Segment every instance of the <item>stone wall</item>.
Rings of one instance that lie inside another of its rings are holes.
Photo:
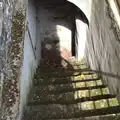
[[[117,95],[120,101],[120,98],[120,57],[120,41],[119,36],[120,34],[119,27],[115,19],[115,17],[111,8],[106,0],[92,0],[90,23],[88,31],[88,39],[86,43],[85,56],[90,65],[93,70],[99,70],[102,72],[102,76],[105,80],[104,82],[108,85],[112,93]]]
[[[3,5],[1,1],[0,3],[0,34],[1,36],[2,24],[2,16],[3,18],[2,11],[2,7]],[[1,103],[2,91],[2,87],[3,81],[1,77],[0,82],[0,106],[1,108]]]
[[[3,16],[2,7],[3,9],[3,4],[4,3],[0,2],[0,36],[1,34],[2,22]]]
[[[19,95],[20,88],[19,90],[20,84],[20,77],[21,69],[23,58],[23,37],[25,25],[24,23],[25,19],[25,15],[22,9],[16,10],[14,9],[16,4],[16,2],[12,0],[6,0],[8,1],[3,1],[3,16],[1,32],[0,47],[0,76],[3,84],[2,84],[1,110],[0,119],[3,120],[13,120],[17,119],[19,111]]]
[[[0,119],[3,120],[12,120],[21,119],[22,113],[24,109],[27,100],[27,96],[29,92],[29,90],[32,85],[32,78],[40,58],[40,47],[38,48],[39,45],[35,46],[37,45],[35,44],[40,44],[40,35],[37,34],[36,29],[37,31],[36,25],[37,27],[36,14],[36,8],[34,3],[33,0],[26,1],[20,0],[16,2],[12,0],[8,0],[3,2],[3,8],[2,15],[3,13],[2,20],[1,30],[0,49],[0,74],[1,76],[0,81],[2,84],[2,89],[0,93],[0,106],[2,111],[0,111]]]
[[[8,80],[7,78],[10,74],[10,66],[8,62],[10,57],[9,56],[8,51],[8,47],[11,41],[11,32],[12,20],[14,4],[14,0],[12,3],[11,0],[5,0],[7,1],[2,1],[2,7],[1,5],[2,9],[1,14],[0,33],[0,37],[1,35],[0,40],[0,74],[1,90],[0,94],[1,98],[0,101],[1,105],[0,118],[1,119],[3,120],[8,118],[7,114],[10,114],[11,116],[10,111],[11,113],[10,106],[11,108],[10,102],[12,105],[11,98],[8,97],[8,89],[10,88],[8,88],[5,93],[4,91],[5,89],[8,84]],[[8,109],[7,107],[9,103],[9,105],[10,105]],[[8,104],[5,104],[7,103],[8,101]],[[6,98],[6,102],[5,100]]]

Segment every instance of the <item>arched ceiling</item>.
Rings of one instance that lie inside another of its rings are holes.
[[[88,19],[89,20],[90,20],[90,16],[91,8],[90,9],[92,1],[93,0],[66,0],[74,4],[81,9]]]
[[[58,5],[63,4],[67,3],[65,2],[67,1],[73,4],[77,7],[80,8],[81,11],[85,14],[89,21],[90,15],[90,11],[91,1],[93,0],[45,0],[42,2],[47,2],[48,4],[51,3]],[[37,1],[39,0],[35,0]]]

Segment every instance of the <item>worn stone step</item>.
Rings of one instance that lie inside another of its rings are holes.
[[[80,87],[74,88],[70,86],[65,87],[64,85],[63,87],[61,86],[56,85],[58,86],[54,87],[51,91],[51,88],[47,88],[48,90],[45,90],[45,87],[44,90],[45,91],[47,91],[47,94],[50,94],[48,93],[53,94],[58,94],[70,92],[82,91],[91,90],[98,89],[107,88],[107,86],[105,85],[94,86],[86,87]],[[37,90],[40,94],[41,88],[40,90],[39,88],[34,91],[36,92]]]
[[[40,84],[36,86],[35,86],[32,88],[30,96],[33,96],[28,99],[32,99],[30,98],[34,99],[38,99],[36,98],[43,99],[44,99],[51,96],[56,96],[54,95],[59,94],[60,97],[62,95],[60,94],[65,94],[66,97],[73,96],[77,96],[75,95],[79,93],[79,97],[83,92],[84,98],[86,94],[88,97],[89,91],[91,96],[93,96],[91,93],[95,95],[99,95],[97,94],[101,95],[102,93],[100,92],[103,92],[105,94],[109,94],[109,90],[106,86],[105,84],[104,86],[101,80],[97,80],[99,81],[95,81],[81,82],[74,83],[70,84],[72,83],[66,84],[56,84],[46,85]],[[58,95],[57,96],[58,98]]]
[[[120,115],[112,114],[108,114],[110,115],[103,115],[99,116],[87,117],[78,118],[74,118],[70,119],[72,118],[68,119],[47,119],[50,120],[120,120]],[[39,118],[39,120],[40,120],[40,119]]]
[[[91,79],[77,80],[73,80],[69,78],[59,79],[54,78],[52,79],[43,79],[35,80],[33,81],[33,85],[51,85],[55,84],[53,85],[62,84],[72,84],[77,83],[75,84],[80,83],[86,83],[84,82],[88,83],[92,83],[95,84],[96,81],[96,84],[101,85],[103,84],[100,78]]]
[[[48,66],[43,65],[45,66],[41,66],[38,68],[38,72],[39,71],[43,73],[47,72],[45,73],[54,72],[59,71],[57,72],[66,71],[72,72],[75,71],[86,71],[90,70],[90,68],[86,66],[79,66],[75,65],[77,66],[73,65],[75,66],[66,67],[66,68],[62,66],[56,66],[50,65],[51,66],[46,65]]]
[[[57,72],[62,74],[63,73],[70,73],[68,74],[79,73],[90,74],[95,73],[95,72],[87,68],[85,69],[55,69],[55,70],[54,72],[51,68],[51,71],[47,72],[48,71],[42,71],[42,68],[39,68],[38,72],[43,73],[41,74],[46,74],[47,75],[48,74],[49,76],[49,72],[51,74],[52,73],[53,74],[57,74]]]
[[[54,119],[52,120],[57,119],[70,119],[75,118],[86,117],[105,115],[120,113],[120,106],[115,106],[103,108],[95,109],[82,110],[78,105],[71,105],[67,106],[58,104],[59,105],[53,104],[51,105],[43,105],[37,106],[27,107],[26,111],[25,116],[28,117],[29,120],[37,120],[41,119],[43,120]]]
[[[79,98],[82,93],[85,94],[86,92],[87,97],[89,93],[91,95],[89,96],[97,95],[97,94],[101,95],[102,93],[107,94],[109,94],[109,90],[106,86],[106,85],[91,86],[87,87],[89,86],[85,86],[85,84],[79,84],[79,86],[75,86],[74,84],[74,87],[70,85],[66,84],[67,85],[55,85],[57,86],[52,85],[46,86],[34,87],[31,92],[30,96],[32,96],[28,99],[33,99],[37,100],[37,98],[41,99],[40,98],[44,99],[48,97],[49,96],[54,96],[54,98],[56,94],[58,98],[58,94],[60,97],[63,93],[64,94],[67,96],[65,97],[70,96],[72,97],[72,95],[75,96],[75,94],[79,93],[79,95],[80,93]],[[46,96],[45,98],[42,96]]]
[[[29,96],[29,100],[37,101],[46,100],[53,100],[51,101],[55,100],[53,101],[60,100],[72,100],[84,97],[90,97],[98,95],[107,94],[109,94],[110,93],[108,88],[104,85],[94,86],[85,87],[84,84],[81,84],[81,87],[79,83],[79,87],[75,86],[75,87],[70,86],[67,84],[65,85],[59,85],[53,86],[55,85],[51,86],[51,85],[43,87],[44,86],[38,87],[34,87],[32,90],[30,95]]]
[[[57,76],[64,77],[76,76],[80,76],[82,74],[87,75],[84,77],[88,77],[86,76],[88,75],[92,77],[92,75],[94,75],[98,76],[98,74],[94,72],[92,72],[92,71],[87,69],[83,70],[80,69],[76,70],[59,70],[55,69],[57,70],[53,71],[52,70],[48,72],[40,71],[36,71],[39,72],[40,76],[44,76],[55,77],[59,77]]]
[[[65,63],[65,62],[70,64],[73,65],[81,65],[85,64],[86,66],[86,64],[85,60],[76,60],[76,58],[71,58],[67,60],[63,59],[60,60]],[[42,58],[40,61],[41,64],[45,64],[50,63],[49,61],[51,61],[47,58]],[[52,60],[52,62],[53,62],[53,61]],[[51,64],[52,64],[53,63],[51,63]]]
[[[75,62],[73,62],[61,60],[61,64],[59,63],[60,64],[56,64],[56,62],[47,60],[48,61],[41,61],[39,66],[40,70],[39,68],[40,72],[41,70],[45,72],[53,71],[60,70],[73,70],[82,69],[89,68],[85,63]]]
[[[42,77],[36,76],[38,77],[34,77],[33,83],[34,85],[43,84],[49,85],[50,84],[66,84],[70,83],[85,82],[96,81],[100,80],[100,77],[95,74],[93,75],[85,75],[83,79],[81,76],[81,75],[76,76],[62,77],[58,77],[60,76],[54,77],[56,76],[52,77],[46,76]]]
[[[81,65],[75,65],[73,66],[71,65],[67,67],[60,66],[56,66],[51,64],[52,65],[45,65],[39,66],[37,70],[40,72],[44,73],[47,72],[45,73],[54,72],[59,71],[57,72],[64,71],[73,71],[71,72],[76,71],[83,71],[90,70],[90,68],[85,65],[79,66]]]
[[[52,95],[45,96],[41,95],[41,97],[36,100],[32,100],[32,99],[28,101],[28,105],[31,106],[40,105],[44,104],[42,105],[55,104],[60,104],[65,105],[76,104],[80,102],[93,101],[101,100],[102,99],[106,99],[115,98],[115,95],[106,94],[104,95],[98,95],[90,97],[88,96],[86,96],[87,95],[88,93],[87,94],[85,93],[86,94],[84,95],[87,97],[78,97],[84,93],[78,93],[77,92],[78,96],[76,94],[76,97],[73,93],[73,95],[69,94],[72,96],[68,96],[68,94],[66,97],[66,94],[56,95],[50,96]]]
[[[66,65],[58,65],[53,63],[49,64],[50,63],[46,64],[45,66],[45,64],[42,66],[39,67],[46,67],[53,69],[51,70],[55,69],[59,69],[58,70],[60,69],[71,70],[83,69],[90,68],[85,64],[71,64],[67,63]],[[52,65],[52,68],[51,67]]]

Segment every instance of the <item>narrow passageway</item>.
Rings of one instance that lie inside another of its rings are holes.
[[[47,60],[44,59],[38,68],[33,81],[33,87],[31,90],[28,100],[28,102],[24,116],[24,120],[48,120],[63,119],[61,120],[74,119],[83,120],[87,118],[85,117],[90,117],[89,120],[95,120],[99,117],[99,120],[116,120],[120,119],[120,117],[116,114],[119,113],[120,107],[115,95],[110,94],[109,90],[107,86],[103,84],[102,80],[99,75],[91,71],[85,71],[89,69],[89,67],[85,65],[84,61],[78,62],[74,59],[70,61],[65,61],[64,65],[62,67],[62,65],[56,68],[56,65],[51,63]],[[85,76],[81,76],[82,73]],[[91,116],[95,116],[96,117],[91,117]]]
[[[28,99],[27,105],[24,112],[23,120],[82,120],[120,120],[120,106],[117,100],[116,95],[111,94],[107,85],[104,84],[100,74],[92,71],[87,64],[84,59],[84,58],[79,61],[75,58],[77,53],[76,44],[78,44],[75,37],[76,31],[75,33],[76,28],[75,23],[75,17],[80,20],[83,22],[89,24],[81,10],[77,10],[76,6],[64,0],[58,3],[53,0],[49,1],[46,0],[42,1],[36,1],[37,19],[40,23],[40,27],[39,31],[41,43],[41,57],[40,63],[38,67],[34,76],[32,89],[31,89],[29,94]],[[76,17],[75,13],[77,14]]]

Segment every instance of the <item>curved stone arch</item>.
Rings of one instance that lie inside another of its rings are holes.
[[[90,21],[90,13],[91,11],[90,11],[90,7],[91,7],[91,0],[65,0],[66,2],[68,2],[74,6],[75,9],[77,9],[77,13],[79,11],[80,14],[79,15],[81,16],[78,19],[81,19],[81,21],[85,22],[89,26],[89,21]],[[81,18],[80,18],[81,17]]]
[[[81,11],[84,15],[85,19],[89,22],[90,21],[90,17],[91,13],[90,15],[91,9],[91,5],[92,1],[90,0],[68,0],[66,1],[70,2],[80,9]]]
[[[49,3],[54,3],[53,9],[59,7],[59,8],[64,6],[61,6],[61,5],[61,4],[58,3],[64,3],[62,5],[63,5],[68,3],[72,4],[70,5],[74,7],[75,10],[76,8],[77,12],[81,13],[78,15],[82,17],[82,19],[80,18],[84,23],[85,21],[89,26],[89,20],[90,16],[89,12],[90,8],[89,10],[90,2],[92,0],[62,0],[58,1],[54,0],[49,0],[48,4]],[[48,0],[44,0],[46,1]],[[84,21],[83,20],[84,18]]]

